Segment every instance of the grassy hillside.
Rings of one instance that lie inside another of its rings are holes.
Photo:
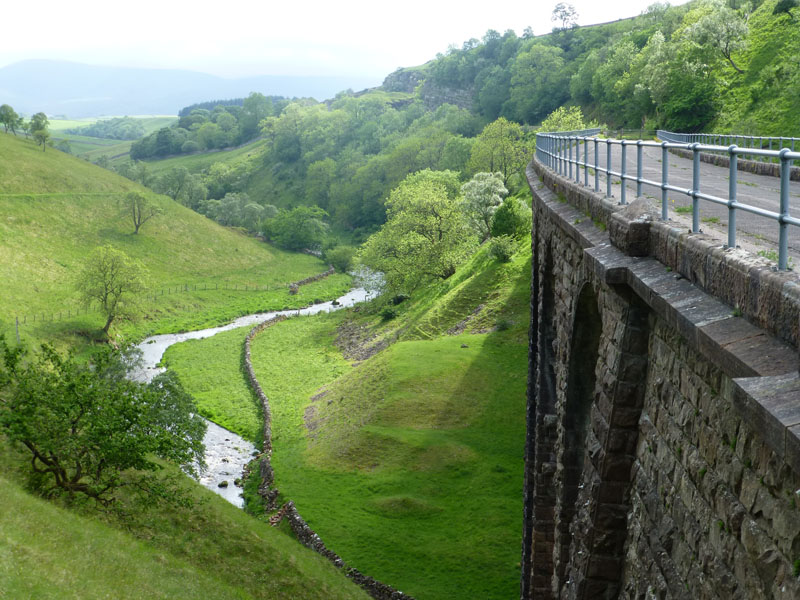
[[[361,570],[419,598],[508,598],[517,593],[524,428],[530,252],[524,248],[505,266],[489,259],[484,248],[452,278],[398,306],[399,316],[387,323],[370,308],[290,320],[272,327],[255,340],[252,354],[257,374],[272,404],[275,481],[285,499],[292,499],[329,546]],[[238,398],[243,405],[254,405],[237,360],[246,329],[213,338],[172,346],[165,359],[193,394],[207,398]],[[353,361],[385,347],[356,367]],[[236,411],[230,408],[229,421],[235,426]],[[248,434],[252,424],[239,430]]]
[[[65,140],[69,143],[72,154],[93,162],[104,155],[109,158],[126,156],[130,149],[132,143],[131,139],[126,141],[85,136],[66,132],[66,130],[90,125],[100,120],[96,118],[76,119],[50,119],[50,128],[52,132],[52,138],[54,142]],[[134,117],[141,122],[145,130],[145,136],[163,127],[167,127],[178,119],[174,116],[138,116]]]
[[[98,327],[97,315],[51,321],[52,315],[69,310],[73,316],[78,304],[73,282],[87,254],[98,245],[110,244],[143,262],[152,292],[165,294],[154,299],[148,295],[142,302],[146,318],[138,324],[123,326],[123,330],[134,337],[221,322],[247,312],[298,305],[302,301],[289,295],[284,284],[325,270],[325,265],[315,257],[280,251],[250,237],[225,228],[163,196],[149,195],[164,213],[144,225],[138,235],[134,235],[131,222],[118,203],[125,193],[134,189],[147,190],[126,179],[74,157],[54,151],[43,152],[30,141],[0,133],[0,276],[4,282],[4,291],[0,298],[0,332],[10,333],[15,316],[26,317],[23,332],[30,339],[73,338],[75,334]],[[212,288],[226,285],[248,286],[250,291],[202,290],[203,286]],[[200,289],[175,294],[177,287],[196,284]],[[252,292],[254,285],[275,288],[269,292]],[[340,278],[334,294],[347,284]],[[30,323],[34,314],[38,323]]]
[[[195,504],[193,508],[163,507],[142,513],[132,506],[126,506],[127,515],[123,518],[89,509],[74,512],[31,495],[14,479],[20,458],[0,443],[0,507],[0,598],[64,599],[137,598],[182,599],[281,599],[366,598],[365,594],[323,559],[302,547],[283,533],[251,518],[216,495],[197,485],[191,491]]]
[[[240,147],[228,150],[214,151],[175,157],[152,161],[146,161],[153,174],[159,175],[175,167],[184,167],[193,173],[197,173],[218,162],[224,163],[230,166],[236,166],[261,152],[265,144],[265,140],[255,140]]]

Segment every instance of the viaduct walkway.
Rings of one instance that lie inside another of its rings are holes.
[[[669,153],[668,221],[661,218],[661,186],[642,190],[642,198],[635,199],[636,183],[626,190],[628,205],[620,205],[619,154],[612,153],[612,197],[608,199],[603,176],[595,192],[594,173],[605,168],[603,161],[577,179],[560,173],[546,154],[535,157],[526,171],[533,199],[531,320],[521,599],[781,599],[800,598],[800,382],[798,350],[800,339],[800,276],[742,248],[729,247],[723,226],[729,210],[701,200],[697,224],[673,207],[693,203],[680,189],[697,189],[694,164]],[[789,236],[789,258],[795,257],[800,229],[791,224],[800,191],[793,182],[780,199],[769,195],[781,181],[738,172],[740,202],[763,202],[769,217],[736,209],[740,245],[760,243],[756,248],[773,249],[780,220]],[[702,193],[726,198],[729,186],[727,169],[704,164],[699,174]],[[661,182],[663,147],[644,153],[643,178]],[[635,146],[626,173],[636,173]]]
[[[738,170],[738,198],[741,202],[772,211],[778,211],[780,199],[780,179],[772,175],[762,175]],[[755,254],[761,251],[765,254],[778,251],[778,231],[775,223],[752,214],[740,213],[737,217],[736,227],[741,236],[738,243]],[[705,162],[700,162],[701,189],[705,192],[723,198],[727,196],[730,182],[728,168]],[[701,227],[704,233],[725,239],[728,222],[728,211],[725,207],[704,202],[701,206]],[[670,153],[669,158],[670,183],[688,190],[693,187],[693,160],[689,157]],[[691,214],[685,212],[691,205],[691,198],[683,194],[668,191],[670,218],[676,223],[691,227]],[[662,170],[662,154],[660,149],[646,146],[643,150],[643,178],[653,181],[660,181]],[[794,265],[800,268],[800,228],[790,228],[789,245],[789,255]],[[796,215],[800,214],[800,181],[790,179],[790,213]],[[659,209],[661,200],[661,188],[644,183],[642,192],[654,208]],[[621,146],[612,146],[612,170],[618,171],[621,164]],[[635,172],[636,152],[633,144],[628,153],[628,172]],[[612,176],[612,188],[615,199],[621,197],[620,178]],[[627,197],[632,200],[636,195],[636,181],[627,181]],[[606,154],[600,153],[598,163],[607,169]],[[606,174],[600,173],[601,190],[606,190]]]

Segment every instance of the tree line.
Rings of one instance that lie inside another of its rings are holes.
[[[170,127],[164,127],[134,143],[131,147],[130,153],[131,159],[138,160],[163,157],[171,155],[224,148],[241,144],[251,140],[259,135],[259,123],[264,119],[275,114],[279,114],[289,101],[280,97],[267,96],[254,92],[242,100],[241,104],[216,104],[212,107],[205,108],[209,103],[203,103],[182,109],[177,123]]]

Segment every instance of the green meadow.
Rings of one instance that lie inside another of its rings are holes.
[[[290,319],[267,329],[253,341],[252,356],[258,379],[271,401],[275,478],[283,500],[291,499],[327,544],[353,566],[420,599],[468,598],[508,598],[518,592],[520,526],[526,371],[530,252],[522,247],[512,262],[504,265],[488,259],[485,248],[447,282],[431,288],[398,306],[398,317],[385,322],[371,306],[331,314]],[[259,412],[241,369],[241,351],[246,328],[170,347],[164,360],[204,407],[245,437],[258,438]],[[342,330],[361,329],[362,346],[390,344],[363,362],[345,357],[336,342]]]

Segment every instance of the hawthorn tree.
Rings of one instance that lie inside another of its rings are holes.
[[[504,186],[510,190],[511,180],[521,173],[530,158],[530,149],[520,125],[501,117],[486,126],[476,139],[472,147],[468,166],[471,173],[484,172],[501,172]]]
[[[70,356],[64,356],[45,344],[37,354],[28,357],[20,348],[12,349],[0,338],[0,429],[11,441],[24,447],[31,455],[30,467],[47,493],[83,494],[106,506],[114,502],[114,492],[124,485],[134,485],[141,491],[164,493],[163,484],[151,475],[162,467],[153,458],[170,460],[190,472],[203,463],[205,422],[198,414],[192,398],[185,392],[174,374],[164,372],[148,384],[126,378],[130,354],[108,347],[95,355],[89,365]]]
[[[131,259],[123,252],[106,245],[95,249],[89,256],[76,281],[76,286],[84,304],[88,306],[96,306],[104,313],[106,320],[103,331],[107,336],[112,322],[120,318],[132,318],[136,316],[138,307],[138,296],[145,291],[144,276],[145,271],[138,261]]]

